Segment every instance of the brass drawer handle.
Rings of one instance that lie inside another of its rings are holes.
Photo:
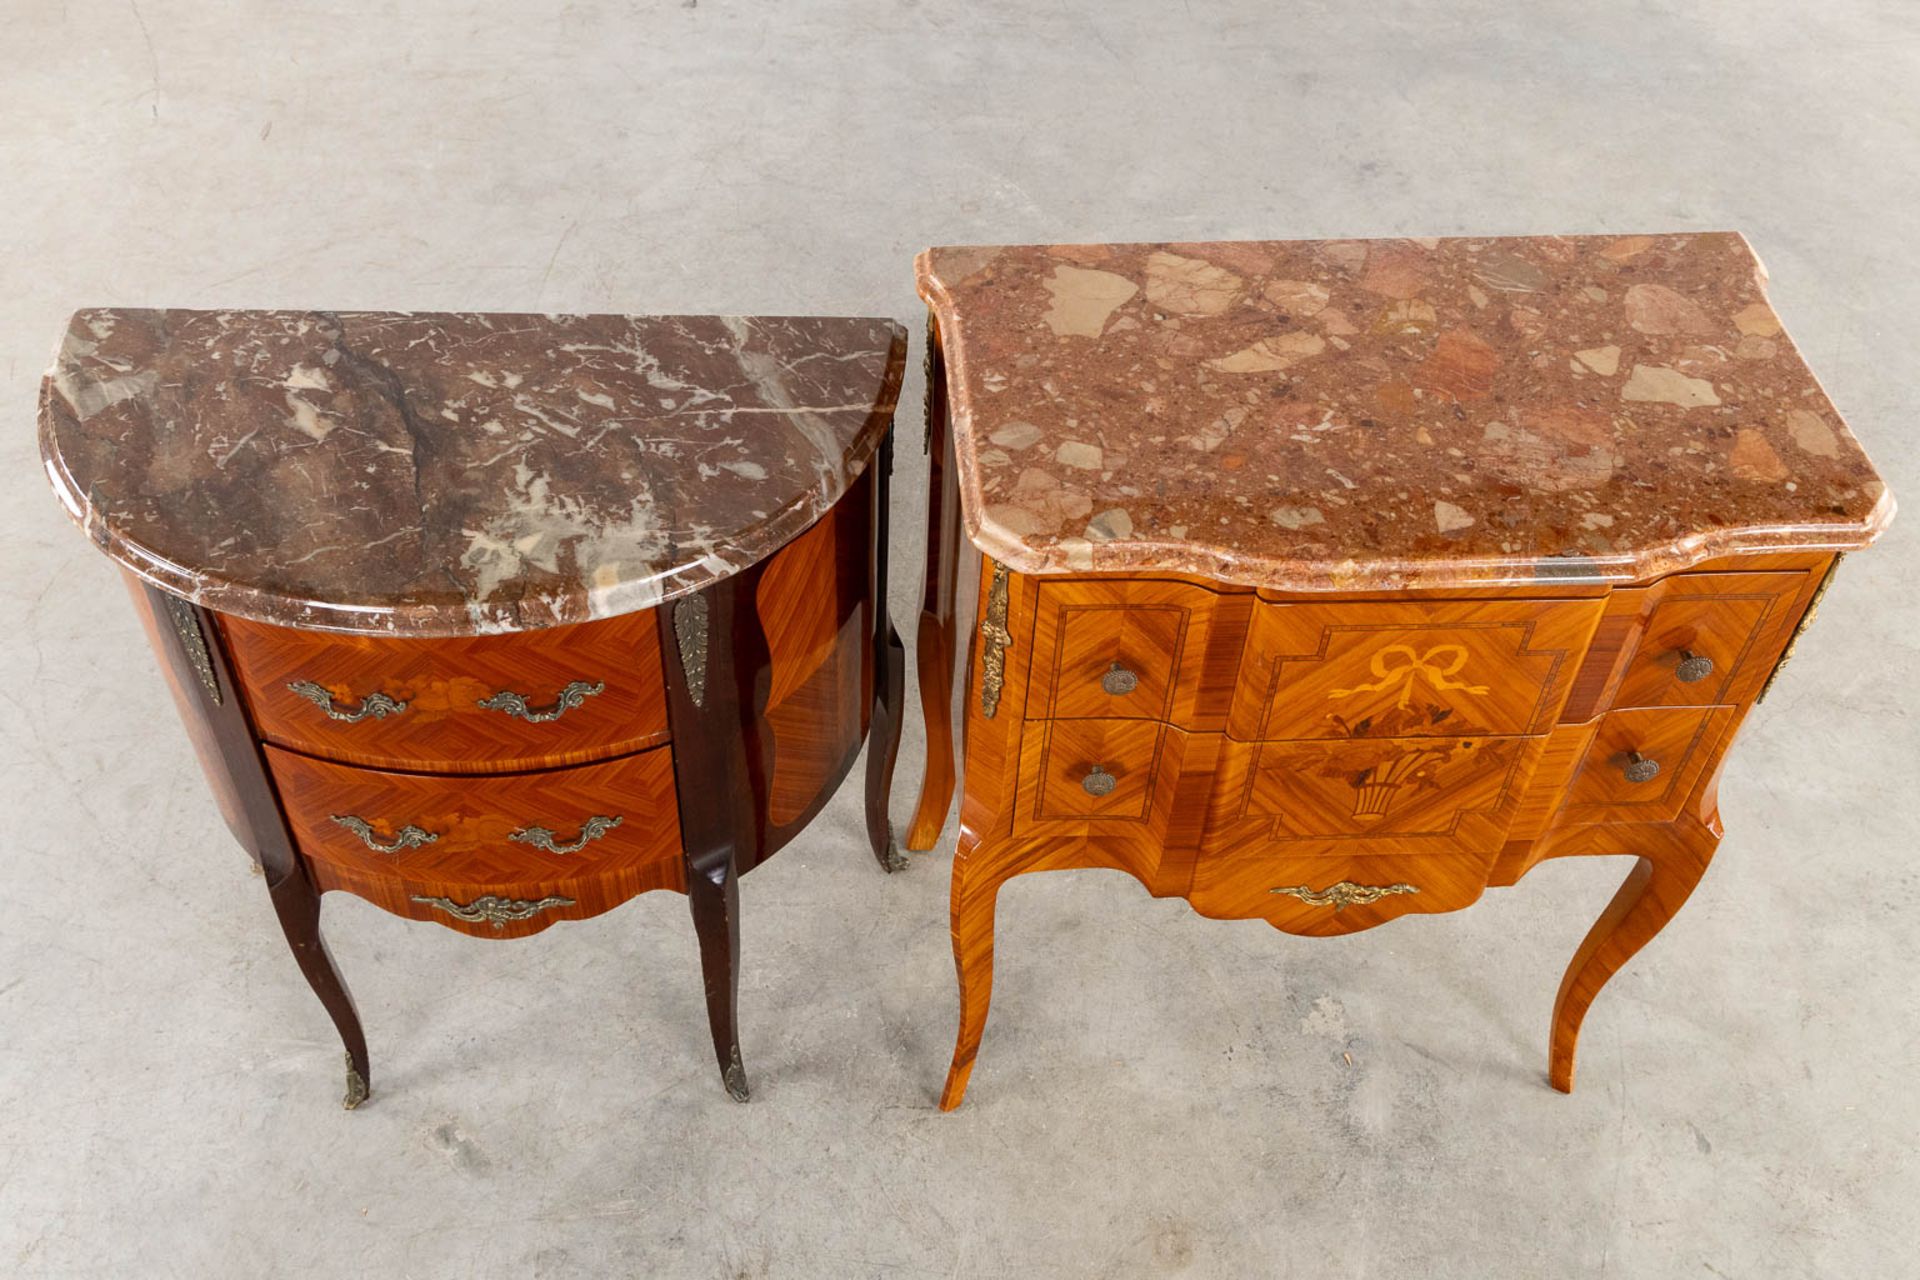
[[[439,839],[439,835],[410,824],[401,827],[390,842],[381,842],[370,823],[364,819],[350,814],[330,815],[333,822],[353,832],[372,851],[391,855],[405,849],[433,843]]]
[[[1323,890],[1315,890],[1305,885],[1270,888],[1269,893],[1293,896],[1309,906],[1332,906],[1336,913],[1348,906],[1370,904],[1388,896],[1402,894],[1417,894],[1420,890],[1411,884],[1397,883],[1385,886],[1363,885],[1343,880]]]
[[[516,830],[509,835],[509,840],[526,844],[553,854],[566,855],[579,852],[588,844],[620,824],[623,819],[619,816],[603,816],[597,815],[587,819],[581,826],[578,836],[570,842],[561,842],[556,839],[556,833],[548,828],[536,826]]]
[[[1629,783],[1639,784],[1651,781],[1661,772],[1661,766],[1658,761],[1644,755],[1635,748],[1626,753],[1626,762],[1622,769],[1623,775]]]
[[[1113,791],[1116,785],[1116,778],[1105,770],[1103,765],[1096,763],[1082,781],[1083,790],[1091,796],[1104,797]]]
[[[1680,658],[1676,672],[1677,678],[1683,683],[1695,683],[1705,679],[1713,673],[1715,668],[1711,658],[1682,648],[1679,652]]]
[[[445,912],[457,919],[467,923],[490,922],[495,929],[501,929],[505,923],[523,921],[552,908],[575,905],[575,900],[557,895],[534,900],[509,899],[491,895],[482,896],[464,905],[446,897],[413,895],[411,900]]]
[[[1132,693],[1136,688],[1138,681],[1137,675],[1123,666],[1116,660],[1101,678],[1101,687],[1110,696],[1121,696]]]
[[[370,716],[377,719],[399,714],[408,708],[409,703],[380,692],[370,693],[362,699],[357,709],[350,710],[336,705],[330,692],[324,687],[312,681],[301,680],[290,682],[286,687],[320,707],[330,719],[346,722],[357,722]]]
[[[531,706],[524,695],[510,690],[503,690],[476,703],[482,708],[500,711],[532,723],[542,723],[557,720],[568,710],[578,707],[588,698],[604,691],[604,682],[573,681],[560,690],[554,703],[546,707],[536,708]]]

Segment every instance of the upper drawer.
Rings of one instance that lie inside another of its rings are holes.
[[[1041,579],[1037,585],[1031,687],[1025,714],[1030,718],[1105,718],[1165,720],[1196,731],[1222,728],[1234,680],[1251,596],[1225,596],[1188,584],[1148,579]]]
[[[1783,645],[1794,614],[1792,606],[1806,585],[1806,574],[1798,572],[1679,574],[1646,589],[1640,605],[1644,623],[1612,705],[1617,707],[1702,706],[1745,701],[1758,690]]]
[[[228,617],[222,619],[229,653],[260,733],[270,742],[339,760],[379,767],[449,772],[483,772],[571,763],[602,758],[666,740],[667,711],[654,613],[646,611],[602,620],[529,632],[445,639],[390,638],[304,631]]]
[[[1544,733],[1554,722],[1605,603],[1604,597],[1579,600],[1500,600],[1255,604],[1249,626],[1241,675],[1229,721],[1230,733],[1245,740],[1351,737],[1450,736]]]

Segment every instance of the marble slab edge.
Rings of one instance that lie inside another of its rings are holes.
[[[622,583],[607,591],[566,592],[505,602],[475,602],[464,606],[395,604],[389,601],[313,600],[278,592],[209,570],[176,563],[112,529],[81,483],[67,469],[54,435],[53,417],[62,402],[55,389],[59,347],[38,389],[38,434],[43,463],[49,482],[67,515],[99,549],[136,577],[168,593],[214,611],[256,621],[324,632],[439,638],[543,629],[656,608],[742,571],[791,543],[827,513],[868,468],[885,433],[893,426],[904,376],[908,331],[892,318],[848,317],[883,325],[889,340],[885,369],[864,424],[844,452],[840,490],[829,499],[807,491],[752,526],[753,544],[726,558],[709,557],[641,582]]]

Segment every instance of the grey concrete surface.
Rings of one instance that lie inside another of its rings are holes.
[[[1897,491],[1920,502],[1913,415],[1920,288],[1920,15],[1910,3],[1126,2],[256,3],[0,1],[0,1274],[22,1276],[712,1276],[1885,1277],[1916,1274],[1920,725],[1918,518],[1848,564],[1790,674],[1747,727],[1722,790],[1729,838],[1694,903],[1597,1003],[1572,1098],[1544,1084],[1545,1026],[1561,969],[1625,865],[1549,865],[1473,909],[1324,943],[1206,921],[1112,873],[1028,878],[1004,894],[995,1017],[964,1109],[934,1110],[956,1012],[945,924],[948,837],[904,875],[883,879],[860,847],[857,787],[745,887],[744,1031],[755,1100],[729,1103],[710,1062],[685,904],[665,894],[516,945],[488,946],[330,897],[326,931],[362,1006],[379,1078],[370,1106],[340,1112],[337,1042],[284,950],[262,888],[224,833],[110,566],[63,521],[33,447],[35,383],[76,304],[877,313],[918,325],[910,256],[929,242],[1742,228],[1771,265],[1778,308]],[[904,446],[896,485],[897,564],[917,564],[924,459]],[[905,821],[922,744],[913,724],[892,809]],[[916,571],[894,583],[895,618],[912,623]],[[919,436],[917,369],[900,434]]]

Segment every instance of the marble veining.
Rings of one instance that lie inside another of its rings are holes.
[[[906,334],[891,320],[799,317],[623,316],[94,309],[75,314],[41,390],[41,446],[49,477],[73,518],[114,558],[163,589],[221,611],[281,624],[345,631],[443,636],[536,628],[640,610],[700,588],[769,556],[821,516],[863,471],[892,417],[902,374]]]
[[[1738,233],[1660,235],[932,248],[918,258],[918,280],[943,336],[966,529],[979,548],[1023,573],[1096,570],[1186,572],[1280,590],[1330,590],[1559,581],[1636,581],[1745,549],[1852,549],[1873,540],[1893,516],[1894,500],[1767,303],[1764,269]]]

